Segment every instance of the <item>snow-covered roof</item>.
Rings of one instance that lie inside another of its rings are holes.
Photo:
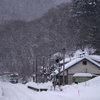
[[[65,70],[70,68],[77,64],[78,63],[84,60],[86,60],[98,67],[100,68],[100,64],[90,58],[92,57],[92,58],[94,57],[88,55],[86,56],[85,56],[81,58],[78,57],[77,59],[77,57],[71,60],[71,61],[64,65],[65,69]],[[63,67],[62,65],[61,72],[63,72]],[[96,59],[95,58],[95,60],[96,60]],[[56,72],[56,74],[57,74],[57,73]]]
[[[90,58],[98,62],[100,62],[100,56],[96,55],[90,55]]]
[[[90,73],[76,73],[72,76],[75,77],[91,77],[94,76]]]

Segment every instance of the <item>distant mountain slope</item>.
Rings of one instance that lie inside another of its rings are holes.
[[[63,2],[65,2],[68,0],[0,0],[0,21],[5,20],[12,20],[10,19],[14,20],[18,20],[18,19],[22,20],[26,20],[28,21],[39,17],[49,9],[52,7],[54,7],[59,4]]]
[[[61,4],[63,5],[56,7],[58,8],[53,8],[42,17],[34,21],[27,22],[19,20],[5,22],[4,24],[0,25],[0,64],[1,67],[4,66],[4,70],[17,71],[20,73],[24,72],[25,73],[31,74],[33,65],[35,69],[35,67],[34,62],[35,58],[42,60],[42,56],[46,56],[47,58],[51,55],[49,54],[53,54],[57,52],[63,48],[65,44],[62,43],[66,43],[66,47],[67,45],[66,40],[67,34],[64,33],[69,33],[65,30],[66,28],[64,27],[67,27],[67,17],[64,17],[64,15],[67,16],[69,15],[69,4]],[[59,27],[59,26],[60,22],[62,26],[63,27]],[[63,9],[67,9],[64,11],[63,13]],[[70,48],[69,46],[68,51]],[[62,7],[65,6],[64,8]],[[64,21],[64,25],[63,24]],[[59,28],[58,30],[58,26]],[[27,69],[28,67],[28,71]],[[55,13],[56,12],[58,13]]]
[[[19,20],[11,21],[6,22],[0,26],[0,67],[4,66],[4,70],[18,71],[21,73],[25,72],[23,73],[31,74],[33,66],[36,67],[34,61],[37,58],[39,62],[38,65],[42,63],[41,58],[42,60],[45,55],[47,61],[49,56],[53,54],[58,52],[62,52],[63,49],[66,48],[66,52],[69,57],[69,53],[76,51],[78,49],[82,49],[83,51],[85,47],[89,47],[89,48],[93,47],[92,42],[93,43],[98,45],[93,46],[98,48],[99,51],[100,49],[100,41],[99,43],[100,39],[99,35],[100,33],[99,19],[96,18],[100,17],[95,15],[93,16],[95,17],[91,16],[90,9],[84,9],[86,10],[80,13],[78,11],[83,10],[83,6],[77,5],[73,2],[74,3],[63,3],[60,5],[51,9],[42,16],[42,17],[32,21],[28,22],[23,21]],[[97,8],[96,14],[100,15],[99,14],[99,12]],[[81,9],[80,10],[79,7],[80,6]],[[82,13],[84,12],[88,12],[86,13]],[[91,9],[91,6],[86,7],[90,7]],[[98,9],[98,4],[97,7]],[[88,15],[89,17],[86,16]]]

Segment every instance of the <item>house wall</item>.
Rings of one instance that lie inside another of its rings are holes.
[[[68,76],[68,84],[72,84],[73,82],[73,76],[74,75],[70,74]]]
[[[68,74],[81,73],[89,73],[96,74],[100,74],[100,68],[99,68],[91,63],[87,61],[87,65],[83,65],[83,62],[81,62],[70,68],[69,67]]]
[[[87,65],[83,65],[83,61],[79,63],[68,69],[68,85],[69,84],[73,83],[73,75],[76,73],[89,73],[96,74],[100,75],[100,68],[99,68],[88,61],[87,60]],[[64,75],[66,75],[67,77],[67,69],[64,73]],[[63,75],[63,73],[59,74],[62,75]]]

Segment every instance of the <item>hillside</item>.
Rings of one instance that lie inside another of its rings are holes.
[[[93,11],[89,11],[92,6],[88,5],[89,3],[84,4],[82,1],[80,5],[80,0],[79,1],[78,3],[74,2],[70,3],[63,3],[54,8],[51,9],[40,18],[37,19],[29,22],[22,21],[20,20],[8,21],[1,25],[0,26],[0,66],[2,70],[9,71],[17,71],[17,72],[29,75],[32,73],[34,68],[35,68],[35,64],[34,60],[37,59],[39,60],[38,65],[43,64],[42,61],[42,57],[45,56],[47,61],[50,55],[52,55],[57,52],[61,52],[61,49],[66,48],[66,52],[67,54],[75,51],[78,49],[82,49],[83,51],[85,47],[89,47],[89,48],[93,47],[97,50],[96,54],[99,54],[100,42],[100,32],[99,28],[98,19],[99,15],[100,15],[98,10],[100,2],[98,1],[97,0],[97,4],[94,8],[96,13],[95,12],[94,17],[90,16],[91,15]],[[82,5],[89,7],[87,10],[87,8],[82,11],[81,12]],[[83,13],[86,12],[88,13]],[[45,65],[46,67],[46,62]]]
[[[67,2],[71,0],[41,0],[43,1],[39,0],[0,0],[0,23],[7,20],[19,20],[17,19],[22,20],[24,20],[29,21],[40,17],[47,11],[51,8],[57,6],[57,5],[62,3],[63,2]]]

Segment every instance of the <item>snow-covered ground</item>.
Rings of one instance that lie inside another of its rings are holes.
[[[93,79],[83,83],[79,83],[78,85],[74,84],[70,85],[61,86],[62,91],[60,91],[58,85],[55,90],[55,92],[51,82],[38,84],[31,82],[30,82],[26,84],[25,85],[20,83],[16,84],[13,84],[8,82],[4,82],[0,81],[0,100],[100,100],[100,76],[97,77]],[[35,91],[27,88],[28,84],[29,86],[33,86],[39,88],[48,88],[48,91],[38,92]]]

